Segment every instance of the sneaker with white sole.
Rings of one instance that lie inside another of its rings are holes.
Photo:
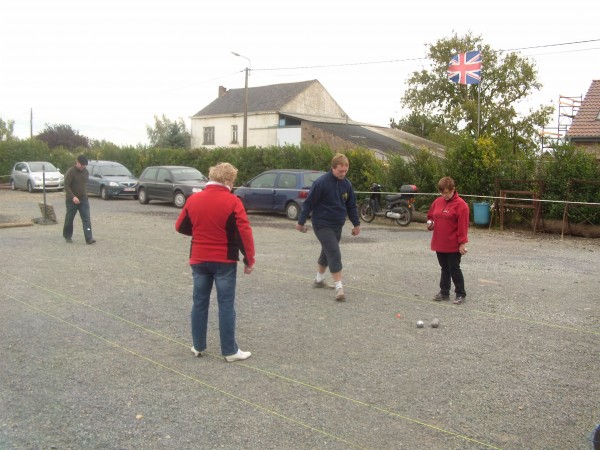
[[[193,345],[191,348],[191,352],[193,353],[195,357],[200,357],[202,356],[202,352],[201,351],[197,351]]]
[[[344,292],[343,287],[338,287],[340,288],[336,288],[335,295],[336,302],[337,301],[341,301],[339,302],[345,301],[345,296]]]
[[[247,352],[243,351],[240,349],[238,349],[237,353],[232,355],[226,356],[224,357],[227,362],[233,362],[247,359],[251,356],[251,352]]]
[[[324,280],[318,281],[315,279],[313,285],[314,289],[315,288],[334,289],[334,286],[328,283]]]

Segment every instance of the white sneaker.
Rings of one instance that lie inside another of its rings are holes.
[[[226,356],[224,357],[227,362],[233,362],[247,359],[251,356],[251,352],[245,352],[240,349],[238,349],[237,353],[232,355]]]
[[[201,351],[197,351],[193,345],[191,348],[191,352],[193,353],[195,357],[201,357],[202,355]]]
[[[345,296],[344,292],[343,287],[338,287],[340,288],[336,288],[335,295],[336,293],[335,297],[336,301],[340,301],[341,302],[345,301]]]

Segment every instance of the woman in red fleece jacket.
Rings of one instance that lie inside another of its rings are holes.
[[[431,250],[435,251],[441,268],[440,292],[433,297],[435,301],[449,300],[451,280],[454,284],[456,297],[453,303],[458,304],[463,303],[466,297],[463,274],[460,267],[461,257],[467,253],[466,243],[468,242],[469,208],[466,202],[456,192],[454,179],[447,177],[442,177],[438,183],[438,189],[441,194],[432,204],[427,215],[427,229],[433,232],[431,243]]]
[[[252,353],[240,350],[235,340],[235,326],[236,314],[234,305],[236,290],[237,263],[240,251],[244,256],[244,273],[251,274],[255,263],[255,256],[253,236],[248,217],[240,200],[232,192],[238,170],[230,163],[221,163],[209,169],[209,181],[204,190],[189,197],[178,218],[175,227],[178,232],[192,237],[189,261],[193,276],[193,306],[191,316],[191,323],[193,342],[192,353],[198,357],[207,349],[207,326],[210,297],[213,285],[216,285],[217,295],[221,351],[226,361],[231,362],[247,359]]]

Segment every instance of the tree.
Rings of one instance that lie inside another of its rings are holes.
[[[10,120],[4,121],[1,117],[0,119],[0,141],[6,141],[14,139],[13,132],[14,134],[14,120]]]
[[[154,115],[155,123],[154,127],[147,126],[147,134],[151,146],[165,148],[189,148],[191,144],[191,138],[190,134],[187,130],[184,122],[182,118],[179,118],[178,121],[170,121],[163,113],[162,119]]]
[[[548,123],[554,110],[553,106],[542,106],[525,114],[519,113],[516,108],[535,90],[540,90],[541,84],[536,80],[537,72],[533,63],[514,53],[503,54],[482,43],[481,37],[475,37],[470,34],[459,38],[455,33],[451,38],[440,40],[429,46],[427,56],[432,62],[431,69],[413,73],[407,81],[408,87],[402,99],[403,106],[410,108],[413,115],[424,123],[432,122],[452,133],[465,132],[470,137],[487,136],[492,137],[499,146],[514,154],[518,153],[531,154],[539,147],[536,142],[537,131]],[[448,63],[452,55],[478,49],[482,54],[481,85],[463,85],[452,82],[447,78]],[[480,116],[478,135],[478,92],[479,88]]]
[[[36,136],[36,138],[46,143],[51,150],[57,147],[62,147],[72,151],[81,148],[88,149],[90,140],[86,137],[80,134],[69,125],[61,124],[52,125],[46,124],[44,130]]]

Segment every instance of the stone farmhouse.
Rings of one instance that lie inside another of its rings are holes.
[[[191,148],[243,147],[244,114],[247,118],[247,147],[294,146],[325,144],[337,151],[359,148],[371,150],[378,158],[385,159],[387,155],[398,154],[407,159],[414,149],[426,148],[435,154],[443,157],[445,148],[441,145],[400,130],[357,122],[351,119],[325,89],[317,79],[299,82],[229,90],[220,86],[215,100],[191,117]]]

